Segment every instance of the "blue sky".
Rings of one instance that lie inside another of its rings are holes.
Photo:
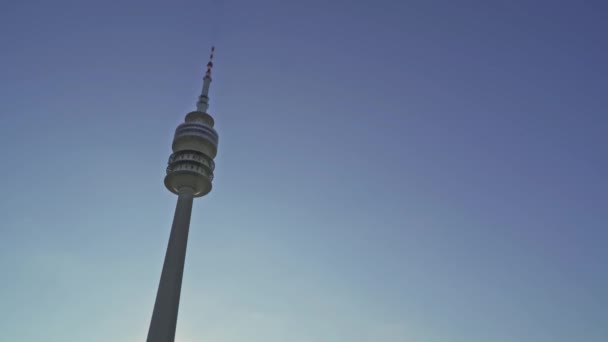
[[[145,341],[176,199],[162,183],[174,129],[195,106],[210,45],[217,46],[210,109],[221,141],[213,193],[195,201],[176,340],[182,342],[365,341],[596,342],[608,340],[608,256],[607,107],[608,49],[605,38],[607,5],[600,1],[229,1],[15,1],[0,5],[0,152],[5,162],[0,170],[4,194],[0,199],[0,340],[63,342]]]

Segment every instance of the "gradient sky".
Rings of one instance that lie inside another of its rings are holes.
[[[0,202],[0,340],[24,342],[145,342],[176,199],[162,184],[174,129],[195,106],[210,46],[217,45],[210,110],[221,138],[213,193],[194,204],[177,335],[177,342],[368,342],[391,341],[436,342],[608,342],[608,181],[607,12],[606,1],[151,1],[20,1],[0,4],[0,143],[2,191]]]

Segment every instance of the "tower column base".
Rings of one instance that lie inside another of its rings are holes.
[[[188,188],[181,188],[179,191],[173,222],[158,289],[151,321],[147,338],[147,342],[174,342],[182,281],[190,222],[194,195],[193,190]]]

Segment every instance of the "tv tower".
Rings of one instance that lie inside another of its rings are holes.
[[[215,166],[213,160],[217,153],[218,135],[214,128],[214,119],[206,112],[209,105],[209,91],[213,62],[214,48],[212,48],[207,70],[203,80],[203,89],[196,106],[196,110],[187,114],[184,122],[177,127],[172,144],[173,152],[169,158],[168,165],[164,182],[167,189],[178,196],[177,203],[152,316],[147,338],[147,342],[174,342],[182,280],[193,199],[208,194],[212,188],[213,173]]]

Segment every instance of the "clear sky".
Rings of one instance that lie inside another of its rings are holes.
[[[0,142],[2,193],[0,207],[0,340],[20,342],[126,342],[145,341],[176,199],[162,184],[174,129],[195,106],[210,46],[217,45],[210,111],[216,119],[220,142],[213,193],[195,201],[177,332],[177,342],[339,342],[413,341],[418,342],[608,342],[608,182],[607,11],[606,1],[235,1],[21,1],[0,4]]]

